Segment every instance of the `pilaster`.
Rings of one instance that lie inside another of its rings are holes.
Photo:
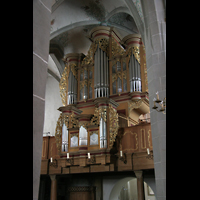
[[[56,175],[50,175],[51,181],[51,191],[50,200],[57,200],[57,184]]]
[[[137,184],[138,196],[138,200],[144,200],[144,191],[143,176],[143,171],[139,170],[138,171],[134,171],[135,174],[137,178]]]

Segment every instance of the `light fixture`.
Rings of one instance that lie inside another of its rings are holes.
[[[120,152],[120,158],[119,159],[124,162],[125,165],[127,163],[126,154],[124,154],[126,153],[122,154],[122,149]]]
[[[73,158],[69,158],[69,153],[67,153],[67,162],[71,164],[72,166],[74,163],[74,158],[72,157]]]
[[[58,167],[57,163],[57,159],[53,159],[51,156],[50,161],[50,166],[52,166],[56,168]]]
[[[91,159],[90,153],[88,153],[88,162],[94,164],[92,163],[96,163],[95,154]]]
[[[148,148],[147,147],[147,152],[148,156],[147,154],[146,158],[151,160],[152,158],[153,160],[153,151],[148,150],[150,149]],[[150,153],[152,152],[152,154]]]
[[[166,112],[164,112],[166,107],[166,97],[165,97],[162,102],[159,98],[159,94],[157,90],[156,95],[157,95],[157,99],[155,98],[153,99],[154,103],[154,106],[151,108],[154,109],[159,112],[163,112],[161,113],[166,114]],[[156,105],[157,102],[161,107],[161,109],[160,110],[156,109],[158,108]]]

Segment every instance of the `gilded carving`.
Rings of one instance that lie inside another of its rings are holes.
[[[154,147],[150,144],[152,144],[151,139],[151,130],[152,129],[148,130],[148,143],[150,148],[152,148]]]
[[[103,50],[105,53],[106,51],[107,56],[108,54],[109,43],[107,39],[103,38],[98,38],[95,42],[97,48],[97,45],[99,45],[99,48]]]
[[[99,110],[96,106],[94,113],[94,116],[92,118],[90,122],[91,125],[98,125],[99,123]]]
[[[126,71],[123,71],[122,74],[123,79],[126,79],[127,78],[126,73]]]
[[[79,123],[78,119],[75,118],[75,115],[73,111],[71,115],[70,114],[71,120],[71,127],[69,128],[75,128],[79,127]]]
[[[116,56],[117,54],[124,55],[125,54],[125,50],[117,43],[113,37],[112,38],[112,56]]]
[[[103,119],[106,123],[107,119],[106,108],[100,107],[99,110],[99,122],[102,117]]]
[[[77,75],[78,77],[77,72],[77,65],[75,63],[71,63],[69,66],[75,78],[77,79]]]
[[[68,81],[69,72],[69,68],[66,64],[66,66],[62,74],[62,76],[59,83],[60,95],[62,102],[63,106],[66,106],[67,104],[67,97]]]
[[[78,137],[78,133],[71,133],[70,136],[70,140],[73,136]]]
[[[62,113],[60,113],[60,115],[58,119],[55,131],[55,138],[58,151],[58,153],[61,153],[61,149],[62,137],[62,128],[63,122]]]
[[[93,43],[91,44],[86,57],[84,58],[81,64],[84,65],[93,64],[93,56],[96,50],[97,46],[95,43]]]
[[[145,129],[140,129],[141,137],[141,149],[145,149],[146,147],[146,140],[145,133]]]
[[[109,113],[110,129],[110,136],[109,147],[112,148],[114,141],[115,143],[117,133],[118,133],[119,124],[118,123],[118,115],[117,110],[115,110],[110,104],[109,106]]]
[[[142,104],[143,100],[139,99],[141,100],[130,101],[128,102],[129,112],[130,113],[132,109],[138,109]]]
[[[131,49],[137,61],[140,63],[140,58],[139,47],[134,46],[134,47],[129,48],[128,53],[127,51],[128,59],[129,61],[131,54]]]
[[[89,131],[89,136],[94,135],[92,134],[97,134],[98,136],[98,130],[96,131]]]
[[[100,121],[100,120],[102,117],[105,122],[107,121],[107,117],[106,108],[100,107],[101,108],[97,108],[99,107],[95,108],[94,115],[91,120],[90,123],[92,125],[99,125]]]

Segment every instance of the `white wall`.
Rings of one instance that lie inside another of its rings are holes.
[[[59,118],[60,112],[57,110],[62,104],[60,96],[59,83],[56,79],[49,74],[48,75],[46,84],[45,103],[45,113],[44,126],[43,133],[46,132],[51,132],[49,133],[53,136],[55,135],[55,131],[58,118]]]

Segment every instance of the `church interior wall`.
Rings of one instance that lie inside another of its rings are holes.
[[[59,113],[57,110],[57,108],[61,106],[62,104],[59,91],[59,82],[52,76],[48,74],[46,85],[45,98],[45,114],[44,123],[43,136],[46,136],[48,132],[51,133],[47,135],[55,136],[55,129],[58,117],[59,117]]]
[[[45,95],[45,88],[47,73],[47,64],[49,36],[50,24],[49,26],[50,18],[50,14],[48,9],[51,9],[50,1],[46,1],[45,3],[47,7],[43,6],[39,1],[34,1],[33,26],[34,37],[33,56],[33,108],[34,106],[33,115],[33,182],[33,198],[34,200],[38,199],[37,194],[38,194],[40,169],[42,146],[42,130],[47,131],[45,124],[43,123],[46,119],[44,115],[45,106],[45,101],[48,101]],[[153,99],[156,91],[158,90],[161,97],[166,97],[166,70],[165,61],[166,55],[165,39],[166,29],[165,31],[166,21],[163,21],[165,9],[158,0],[151,3],[141,0],[144,16],[144,21],[147,27],[143,27],[139,19],[134,18],[137,24],[139,30],[144,40],[147,56],[147,73],[148,77],[149,99]],[[166,123],[165,118],[166,116],[151,109],[151,120],[152,136],[154,152],[154,162],[157,181],[156,187],[158,191],[158,199],[165,199],[166,194],[165,193],[166,175],[165,167],[166,161],[166,143],[165,145],[166,137]],[[155,188],[155,178],[144,178],[144,181],[154,184],[151,189]],[[130,0],[125,0],[133,15],[134,10]],[[47,77],[47,82],[49,89],[51,84],[55,86],[52,88],[56,87],[55,81],[49,81]],[[150,100],[150,109],[154,103]],[[56,106],[55,113],[59,113],[56,109],[60,106]],[[50,129],[54,132],[53,125]],[[105,179],[108,184],[110,179]],[[38,10],[40,11],[38,15]],[[58,98],[60,100],[59,95]]]

